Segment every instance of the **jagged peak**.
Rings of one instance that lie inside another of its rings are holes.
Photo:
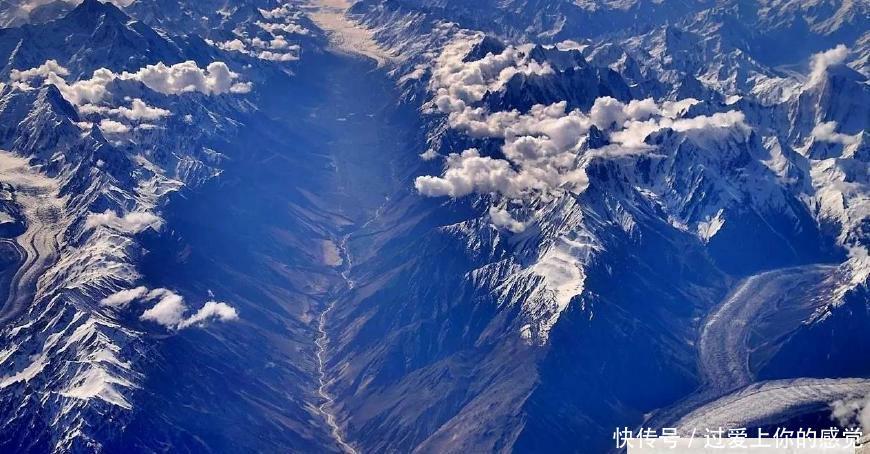
[[[584,140],[581,148],[585,150],[598,149],[610,143],[605,132],[601,131],[599,128],[592,124],[589,129],[588,134]]]
[[[495,55],[502,53],[505,49],[506,45],[497,39],[486,34],[479,42],[475,44],[463,60],[465,62],[475,61],[484,58],[487,54],[491,53]]]
[[[54,111],[61,115],[66,117],[70,120],[75,122],[79,121],[79,117],[75,107],[66,100],[58,88],[52,84],[48,84],[38,89],[38,102],[42,104],[47,104]]]
[[[95,19],[104,17],[114,19],[121,23],[124,23],[130,20],[129,16],[116,6],[110,2],[103,2],[99,0],[84,0],[65,17],[82,22],[89,22]]]
[[[823,80],[840,80],[857,83],[862,83],[867,81],[867,77],[844,63],[828,66],[825,71],[823,76]]]

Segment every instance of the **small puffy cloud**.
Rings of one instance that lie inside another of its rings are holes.
[[[254,53],[256,57],[262,60],[275,61],[283,62],[290,61],[295,61],[299,59],[298,55],[292,52],[283,52],[263,51]]]
[[[298,60],[300,55],[300,45],[288,42],[287,35],[309,35],[309,30],[294,21],[301,19],[301,13],[292,6],[286,4],[271,10],[259,9],[259,12],[266,21],[255,21],[255,25],[265,32],[255,32],[258,36],[248,37],[249,33],[239,29],[235,29],[236,39],[216,43],[207,41],[211,44],[223,50],[241,53],[262,60],[281,62],[294,61]],[[230,92],[239,93],[251,87],[243,84]]]
[[[870,433],[870,395],[865,396],[839,400],[832,403],[831,408],[832,413],[831,418],[839,423],[842,427],[861,427],[864,433]]]
[[[808,81],[808,85],[813,85],[822,80],[828,67],[838,65],[844,63],[849,54],[849,50],[844,44],[840,44],[832,49],[812,55],[811,66],[811,72]]]
[[[102,68],[95,71],[91,79],[82,80],[69,84],[58,74],[53,73],[48,75],[45,79],[45,84],[53,84],[60,90],[66,100],[75,105],[81,105],[87,103],[98,103],[103,99],[108,91],[107,87],[117,76],[108,69]]]
[[[522,191],[518,185],[519,175],[511,167],[508,161],[481,156],[477,149],[470,149],[458,154],[451,154],[447,159],[447,169],[442,177],[428,176],[420,176],[415,181],[415,187],[422,194],[428,196],[439,196],[462,197],[473,192],[490,193],[500,193],[512,196],[518,196]]]
[[[250,40],[250,44],[255,47],[262,48],[268,48],[269,46],[268,42],[258,37],[254,37],[254,38]]]
[[[677,101],[666,101],[661,104],[660,109],[662,116],[668,118],[678,118],[686,115],[687,111],[693,106],[702,102],[693,98],[685,98]]]
[[[609,129],[612,125],[621,126],[628,117],[625,111],[625,105],[621,102],[611,97],[602,97],[595,100],[589,115],[593,123],[601,129]]]
[[[507,210],[495,207],[490,207],[489,212],[490,220],[495,227],[502,229],[506,229],[514,233],[519,233],[524,231],[526,227],[525,223],[516,220]]]
[[[184,317],[188,309],[183,297],[172,291],[164,288],[159,288],[150,291],[145,295],[146,299],[158,301],[152,307],[144,311],[140,316],[140,320],[153,322],[173,330],[179,330],[194,326],[203,326],[210,321],[231,321],[239,319],[238,314],[235,308],[223,302],[211,301],[206,302],[199,310],[189,317]]]
[[[188,327],[196,325],[201,325],[210,320],[225,321],[232,321],[238,319],[238,314],[235,308],[223,302],[208,301],[193,315],[184,320],[178,325],[178,329],[182,329]]]
[[[847,146],[857,143],[860,139],[860,135],[853,136],[836,132],[838,125],[836,121],[830,121],[821,123],[815,126],[811,133],[811,134],[816,140],[833,143],[839,143]]]
[[[109,109],[108,107],[89,103],[78,106],[78,110],[79,114],[83,115],[98,114],[103,114],[107,113]]]
[[[279,22],[275,23],[269,23],[258,21],[254,24],[273,35],[280,33],[293,34],[306,35],[310,32],[304,27],[295,23],[283,23]]]
[[[739,111],[728,111],[714,114],[710,116],[703,115],[695,117],[674,120],[673,122],[663,122],[666,126],[678,131],[701,130],[706,130],[718,128],[724,128],[726,129],[747,127],[745,120],[745,115]]]
[[[133,289],[123,290],[117,292],[104,298],[100,302],[101,305],[110,307],[123,308],[133,301],[144,297],[148,293],[148,289],[142,285]]]
[[[232,40],[216,44],[217,47],[223,50],[239,52],[243,52],[247,50],[245,43],[237,38]]]
[[[137,97],[131,101],[131,107],[125,107],[123,106],[109,110],[109,113],[118,115],[133,121],[153,121],[171,115],[171,112],[165,109],[150,106]]]
[[[105,133],[112,134],[123,134],[129,132],[129,127],[117,121],[108,119],[102,119],[99,126],[101,130]]]
[[[295,44],[291,44],[282,36],[278,36],[268,41],[258,38],[249,39],[247,44],[239,39],[215,44],[220,49],[242,53],[262,60],[283,62],[299,60],[300,45]],[[236,90],[245,89],[249,92],[250,84],[239,84]],[[248,49],[249,45],[257,49]]]
[[[284,4],[271,10],[258,9],[260,14],[266,19],[298,19],[300,16],[300,12],[293,9],[292,5],[288,4]]]
[[[269,42],[269,47],[273,49],[287,49],[290,45],[283,36],[278,36],[273,39]]]
[[[27,81],[36,77],[46,77],[52,74],[65,77],[69,75],[69,71],[58,63],[56,60],[51,59],[46,61],[45,63],[37,67],[22,71],[18,70],[12,70],[10,74],[10,79],[13,81]]]
[[[234,94],[242,94],[249,93],[252,89],[252,82],[240,82],[235,84],[230,88],[230,92]]]
[[[209,95],[221,94],[230,92],[237,93],[243,93],[249,91],[250,87],[234,81],[239,78],[238,74],[230,70],[224,62],[212,62],[204,69],[199,68],[195,62],[188,61],[168,66],[161,62],[154,65],[149,65],[133,73],[123,72],[119,78],[126,80],[138,80],[153,90],[165,94],[177,94],[191,92],[198,92]]]
[[[138,233],[148,228],[159,228],[162,222],[161,217],[149,212],[130,212],[123,216],[119,216],[114,210],[108,210],[102,213],[92,213],[87,217],[85,225],[87,229],[94,229],[103,226],[125,233],[132,234]]]
[[[618,131],[614,131],[610,137],[612,142],[628,147],[635,148],[640,148],[645,147],[645,140],[648,135],[660,129],[660,124],[656,120],[650,119],[651,120],[631,122],[627,124],[625,128]]]
[[[198,92],[208,95],[215,95],[227,93],[248,93],[252,84],[238,81],[240,75],[230,70],[224,62],[212,62],[205,69],[199,68],[195,62],[188,61],[168,66],[162,62],[144,67],[135,72],[115,73],[105,68],[96,69],[91,78],[68,83],[64,78],[70,73],[55,61],[50,60],[39,67],[23,71],[14,71],[12,75],[14,80],[24,82],[37,77],[43,78],[45,84],[55,84],[67,100],[75,105],[96,104],[100,103],[108,91],[108,85],[115,80],[132,80],[141,82],[152,90],[165,94],[176,95],[191,92]]]
[[[658,106],[652,98],[647,98],[642,100],[631,100],[624,108],[625,115],[632,120],[645,120],[655,115],[660,115],[669,116],[664,114],[662,109]],[[675,117],[676,115],[670,117]]]
[[[159,129],[159,126],[153,124],[147,123],[141,123],[135,127],[135,130],[140,131],[146,131]]]
[[[152,290],[147,295],[148,299],[157,299],[157,303],[150,308],[144,311],[140,316],[140,320],[154,322],[169,328],[176,328],[183,320],[183,315],[186,309],[184,302],[183,297],[167,289],[160,288]]]
[[[738,111],[729,111],[714,114],[710,116],[703,115],[690,118],[671,119],[665,117],[658,119],[650,119],[646,121],[628,121],[623,129],[611,133],[611,141],[627,147],[641,148],[646,146],[644,141],[649,134],[665,128],[669,128],[679,132],[684,132],[696,139],[715,140],[732,132],[737,132],[744,135],[748,134],[750,128],[745,122],[745,117],[743,113]]]
[[[584,186],[587,181],[583,169],[571,168],[570,162],[562,166],[556,165],[558,159],[548,159],[524,164],[519,171],[514,170],[510,161],[480,155],[478,150],[470,149],[458,154],[450,154],[447,158],[447,167],[442,177],[430,176],[421,176],[415,179],[415,187],[422,195],[434,197],[441,196],[460,197],[473,193],[486,193],[499,194],[512,198],[520,198],[532,193],[546,192],[560,186],[566,185],[576,188]]]

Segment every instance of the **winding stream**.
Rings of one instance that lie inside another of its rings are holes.
[[[338,445],[344,451],[351,454],[358,454],[357,450],[346,441],[343,432],[336,421],[336,416],[332,408],[334,404],[334,398],[330,393],[328,389],[330,382],[325,365],[329,340],[329,334],[327,327],[329,315],[335,307],[338,300],[337,296],[331,299],[324,310],[319,315],[317,330],[317,337],[315,341],[316,349],[318,384],[318,394],[324,400],[317,408],[330,428],[330,432]],[[337,245],[342,261],[342,270],[340,274],[344,283],[344,290],[352,290],[355,284],[349,277],[352,265],[352,260],[347,247],[350,234],[345,234]]]

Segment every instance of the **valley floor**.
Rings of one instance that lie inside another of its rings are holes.
[[[218,449],[279,451],[290,446],[303,451],[354,451],[351,440],[345,440],[329,387],[337,370],[330,347],[331,309],[339,294],[351,288],[350,268],[351,254],[345,242],[349,234],[372,218],[396,184],[392,169],[401,156],[407,156],[414,125],[396,113],[397,98],[392,83],[372,59],[342,52],[312,56],[293,79],[293,86],[273,86],[263,92],[277,94],[266,102],[270,131],[253,130],[241,141],[246,145],[218,179],[170,203],[165,217],[171,229],[150,245],[145,274],[152,283],[203,294],[208,291],[238,307],[242,323],[205,342],[206,333],[193,333],[168,340],[158,352],[166,363],[144,386],[158,395],[141,415],[158,414],[181,434],[175,445],[197,445],[191,434],[209,433],[201,442]],[[131,424],[130,435],[157,430],[150,421],[138,420]],[[232,436],[244,426],[255,430],[260,436]],[[210,414],[210,418],[195,418],[188,408],[199,408],[195,414]],[[227,383],[223,377],[237,377],[238,383]],[[224,369],[198,373],[198,368],[212,368]],[[209,397],[218,393],[224,394],[218,402]],[[189,358],[202,358],[190,365]]]

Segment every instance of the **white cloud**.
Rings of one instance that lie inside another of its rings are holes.
[[[844,44],[840,44],[832,49],[812,55],[811,66],[811,72],[808,81],[808,85],[813,85],[822,80],[825,73],[828,67],[841,64],[845,61],[849,54],[849,50]]]
[[[278,36],[273,39],[269,42],[269,47],[273,49],[287,49],[290,45],[283,36]]]
[[[123,134],[129,132],[129,127],[120,122],[108,119],[102,119],[99,126],[101,130],[105,133],[112,134]]]
[[[729,111],[714,114],[710,116],[701,115],[696,117],[675,119],[663,117],[659,119],[651,119],[644,121],[632,121],[626,122],[624,129],[614,131],[611,135],[611,141],[627,147],[641,148],[646,146],[644,141],[649,134],[665,128],[669,128],[679,132],[689,133],[691,137],[700,140],[716,140],[725,135],[735,132],[745,135],[749,133],[749,127],[745,122],[745,117],[743,113],[738,111]]]
[[[138,98],[136,98],[131,101],[131,108],[123,107],[123,106],[109,110],[109,113],[119,115],[133,121],[142,121],[140,120],[151,121],[156,120],[171,115],[170,111],[161,108],[149,106],[145,102]]]
[[[36,77],[46,77],[51,74],[55,74],[59,76],[69,76],[69,71],[58,63],[56,60],[51,59],[46,61],[45,63],[37,67],[22,71],[13,69],[10,74],[10,80],[15,81],[27,81]]]
[[[302,14],[298,11],[293,9],[292,5],[286,3],[282,5],[271,10],[259,9],[260,14],[267,19],[299,19]]]
[[[624,129],[613,132],[610,136],[611,141],[626,147],[635,148],[642,148],[646,146],[644,142],[647,136],[661,128],[660,123],[654,119],[650,119],[645,121],[639,121],[629,122]]]
[[[300,45],[291,44],[282,36],[278,36],[268,41],[257,38],[250,39],[247,44],[239,39],[235,39],[230,41],[214,44],[219,48],[225,50],[238,52],[263,60],[283,62],[299,60]],[[248,44],[259,49],[248,49]]]
[[[45,84],[53,84],[60,90],[66,100],[73,104],[80,105],[87,103],[98,103],[103,99],[107,92],[107,85],[115,79],[117,76],[108,69],[102,68],[94,72],[91,79],[82,80],[69,84],[58,74],[54,73],[48,74],[45,79]]]
[[[448,47],[436,63],[430,88],[433,92],[430,108],[447,115],[448,125],[475,138],[494,138],[504,140],[502,151],[506,160],[482,156],[474,149],[448,155],[444,172],[441,176],[421,176],[415,180],[415,186],[422,195],[459,197],[473,193],[494,193],[513,198],[521,198],[536,193],[547,193],[556,189],[581,190],[588,184],[581,148],[593,125],[609,134],[611,140],[618,147],[632,148],[631,152],[651,148],[644,144],[644,139],[653,132],[667,127],[688,134],[696,140],[717,140],[735,131],[746,134],[749,130],[742,114],[735,111],[682,119],[690,107],[698,103],[694,98],[657,104],[653,99],[635,100],[625,103],[610,97],[597,98],[588,113],[575,110],[567,112],[567,102],[532,106],[528,112],[510,111],[490,112],[486,107],[473,105],[480,101],[486,92],[499,89],[512,75],[521,72],[544,74],[548,65],[528,60],[528,46],[509,47],[497,55],[490,54],[476,61],[463,61],[473,44],[461,41]],[[423,159],[431,159],[434,153],[425,153]],[[619,150],[610,150],[609,155],[620,155]]]
[[[294,53],[290,52],[281,52],[265,51],[261,51],[256,53],[256,57],[263,60],[284,62],[289,61],[295,61],[299,59],[298,55]]]
[[[158,288],[150,290],[143,286],[119,291],[102,299],[99,303],[103,306],[123,309],[135,300],[156,301],[151,307],[143,311],[139,317],[140,320],[153,322],[173,330],[179,330],[195,326],[204,326],[210,321],[233,321],[239,319],[237,310],[228,304],[216,301],[208,301],[197,311],[187,318],[185,314],[189,309],[182,296],[166,288]]]
[[[870,395],[866,396],[840,400],[836,401],[831,405],[832,417],[837,422],[843,427],[851,428],[860,427],[865,434],[870,432]]]
[[[141,82],[152,90],[165,94],[176,95],[191,92],[198,92],[208,95],[215,95],[227,93],[248,93],[251,89],[251,84],[237,81],[240,75],[230,70],[224,62],[212,62],[205,69],[199,68],[195,62],[188,61],[168,66],[162,62],[144,67],[135,72],[115,73],[105,68],[96,69],[91,78],[68,83],[64,78],[69,72],[52,59],[39,67],[24,71],[14,72],[15,80],[25,82],[36,77],[42,77],[45,84],[55,84],[69,102],[78,105],[90,103],[96,104],[102,101],[108,90],[107,85],[116,80],[132,80]]]
[[[114,210],[108,210],[102,213],[92,213],[88,215],[85,225],[87,229],[93,229],[103,226],[122,232],[132,234],[138,233],[148,228],[159,228],[162,222],[161,217],[149,212],[131,212],[121,217]]]
[[[234,39],[232,40],[215,44],[219,49],[230,51],[243,52],[247,50],[245,43],[239,39]]]
[[[168,66],[161,62],[154,65],[149,65],[133,73],[123,72],[119,77],[125,80],[138,80],[153,90],[165,94],[177,94],[191,92],[198,92],[209,95],[221,94],[230,92],[237,93],[243,93],[249,91],[250,87],[234,81],[239,78],[238,74],[230,70],[224,62],[212,62],[203,71],[194,61],[188,61]]]
[[[83,115],[98,114],[105,114],[109,109],[108,107],[89,103],[78,106],[78,110],[79,114]]]
[[[817,124],[812,131],[811,135],[820,141],[834,143],[839,143],[847,146],[857,143],[860,139],[860,134],[853,136],[836,132],[838,125],[836,121],[830,121]]]
[[[664,127],[668,127],[681,132],[686,131],[697,130],[708,131],[718,129],[740,129],[746,131],[745,115],[739,111],[728,111],[714,114],[710,116],[703,115],[690,118],[677,119],[672,121],[665,119],[662,123]]]
[[[489,210],[490,219],[493,225],[498,228],[503,228],[515,233],[519,233],[524,231],[526,227],[525,223],[516,220],[507,210],[495,207],[491,207]]]
[[[235,308],[223,302],[211,301],[206,302],[199,310],[189,317],[183,316],[188,309],[183,297],[170,290],[163,288],[159,288],[150,291],[146,296],[147,299],[156,299],[157,303],[142,313],[139,318],[144,321],[151,321],[173,330],[179,330],[194,326],[203,326],[209,321],[232,321],[238,319],[238,314]]]
[[[671,112],[669,108],[667,113],[664,113],[665,109],[660,108],[651,97],[641,100],[631,100],[624,108],[624,112],[627,118],[633,120],[645,120],[656,115],[668,116],[673,118],[679,115]],[[696,100],[689,98],[689,102]]]
[[[178,329],[182,329],[188,327],[196,325],[200,325],[212,319],[220,321],[232,321],[238,319],[238,314],[235,308],[223,302],[208,301],[193,315],[179,323]]]
[[[685,116],[690,108],[695,105],[700,103],[702,101],[692,98],[685,98],[685,99],[674,101],[666,101],[662,103],[660,107],[661,115],[667,118],[677,118]]]
[[[520,195],[523,191],[519,184],[519,175],[511,167],[508,161],[481,156],[477,149],[470,149],[458,154],[451,154],[447,159],[447,169],[442,177],[426,176],[418,177],[415,182],[415,186],[420,193],[427,196],[439,196],[462,197],[473,192],[490,193],[500,193],[515,197]]]
[[[140,131],[145,131],[158,129],[161,128],[156,125],[148,123],[141,123],[135,127],[135,130]]]
[[[625,105],[621,102],[611,97],[602,97],[595,100],[589,115],[593,123],[601,129],[608,129],[615,124],[619,128],[628,117],[625,111]]]
[[[148,299],[158,299],[156,304],[142,313],[139,320],[152,321],[168,328],[176,328],[183,320],[183,314],[187,308],[184,302],[183,297],[167,289],[160,288],[152,290],[147,295]]]
[[[229,91],[234,94],[242,94],[249,93],[252,88],[252,82],[240,82],[232,85]]]
[[[498,55],[489,54],[478,60],[470,62],[463,61],[480,37],[479,35],[471,39],[458,39],[444,49],[436,63],[430,83],[430,90],[435,93],[434,104],[444,113],[462,111],[470,104],[481,100],[487,91],[497,91],[516,74],[541,75],[552,74],[553,70],[548,63],[540,63],[529,57],[530,45],[515,47],[510,45]]]
[[[265,48],[269,47],[269,46],[268,42],[258,37],[255,37],[249,41],[250,44],[255,47],[261,48]]]
[[[260,13],[267,22],[257,20],[254,24],[265,32],[269,37],[248,37],[249,33],[240,28],[234,31],[237,37],[231,40],[216,43],[206,40],[211,44],[223,50],[241,53],[262,60],[284,62],[299,60],[301,47],[297,44],[292,44],[287,40],[287,35],[309,35],[309,30],[294,21],[301,19],[301,13],[290,5],[286,4],[271,10],[258,9]],[[263,35],[262,31],[256,34]]]
[[[282,33],[291,34],[307,35],[310,32],[304,27],[294,23],[269,23],[258,21],[255,24],[264,30],[272,34]]]
[[[145,296],[148,291],[147,287],[141,286],[132,289],[122,290],[117,292],[104,298],[99,303],[104,306],[123,308],[131,302]]]

